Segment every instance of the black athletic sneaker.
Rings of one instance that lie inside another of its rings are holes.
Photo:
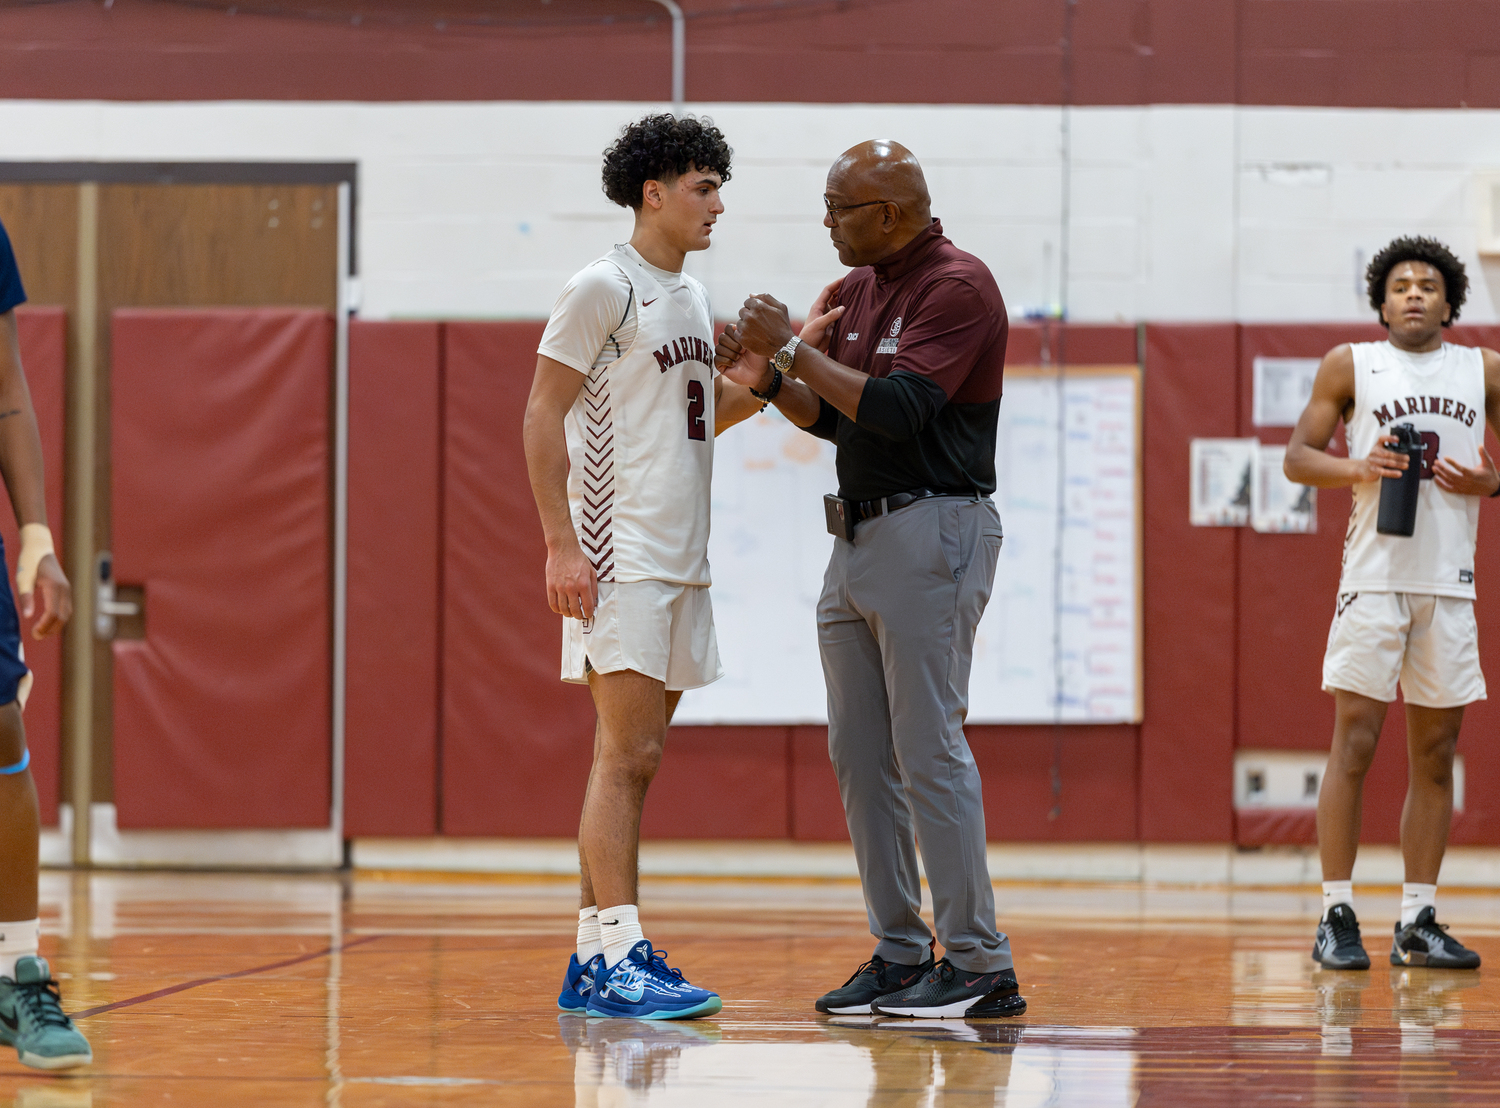
[[[1016,1016],[1026,1012],[1026,1000],[1019,995],[1017,979],[1014,969],[988,973],[974,974],[958,969],[945,957],[936,963],[921,981],[907,989],[880,998],[871,1005],[872,1013],[883,1016],[906,1016],[938,1019]]]
[[[1358,922],[1352,907],[1344,904],[1335,904],[1319,922],[1312,952],[1313,959],[1326,968],[1340,970],[1364,970],[1370,968],[1370,959],[1362,944]]]
[[[924,963],[914,966],[888,962],[875,953],[871,959],[859,967],[844,985],[823,995],[814,1004],[819,1012],[842,1015],[870,1014],[872,1002],[880,997],[908,988],[932,970],[935,961],[930,954]]]
[[[1449,928],[1436,922],[1434,909],[1430,906],[1423,908],[1414,922],[1406,927],[1396,924],[1390,961],[1393,965],[1464,969],[1478,968],[1481,963],[1480,956],[1467,948],[1446,933]]]

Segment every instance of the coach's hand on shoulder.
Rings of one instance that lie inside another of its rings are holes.
[[[811,316],[804,325],[800,334],[802,342],[826,354],[828,350],[833,330],[833,324],[841,317],[845,310],[844,306],[840,305],[824,313]]]
[[[545,573],[549,605],[554,612],[563,616],[581,619],[591,619],[598,604],[598,580],[594,567],[576,543],[554,549],[549,548]]]
[[[752,353],[769,358],[789,342],[794,336],[787,307],[768,294],[761,294],[747,298],[739,314],[739,341],[743,347]]]
[[[807,320],[799,336],[803,342],[826,354],[833,331],[830,324],[843,314],[845,306],[838,303],[838,295],[844,277],[839,277],[824,287],[820,292],[808,312]]]
[[[1445,491],[1457,494],[1488,497],[1500,490],[1500,472],[1486,450],[1481,446],[1481,463],[1475,467],[1466,467],[1446,456],[1440,456],[1433,467],[1433,477],[1438,486]]]

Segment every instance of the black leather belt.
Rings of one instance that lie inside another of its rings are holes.
[[[896,511],[922,499],[950,496],[974,498],[978,495],[975,491],[948,491],[919,488],[876,499],[853,502],[854,522],[858,522]]]

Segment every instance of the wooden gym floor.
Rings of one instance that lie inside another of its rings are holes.
[[[1393,969],[1385,962],[1397,892],[1364,889],[1358,903],[1375,969],[1343,975],[1316,970],[1308,956],[1318,900],[1311,891],[1000,885],[997,898],[1031,1010],[1021,1020],[900,1022],[818,1016],[811,1000],[846,977],[871,949],[856,884],[830,881],[652,880],[642,888],[645,930],[693,980],[722,992],[726,1007],[715,1020],[656,1024],[562,1016],[554,1005],[575,921],[573,883],[540,879],[443,879],[406,875],[306,876],[109,873],[43,876],[43,949],[97,1055],[93,1067],[58,1077],[24,1069],[6,1051],[0,1063],[0,1105],[52,1108],[152,1105],[515,1106],[895,1106],[1361,1105],[1461,1106],[1500,1103],[1500,893],[1441,893],[1440,916],[1494,968],[1472,973]]]

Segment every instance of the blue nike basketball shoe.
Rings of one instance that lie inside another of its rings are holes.
[[[558,998],[558,1007],[564,1011],[575,1012],[583,1012],[586,1008],[587,1000],[593,989],[595,979],[605,971],[603,955],[596,955],[585,964],[580,964],[575,952],[570,958],[563,986]]]
[[[722,1010],[722,1002],[718,994],[690,985],[680,971],[666,964],[664,951],[654,950],[649,940],[642,940],[631,949],[627,957],[606,973],[602,971],[594,977],[594,986],[586,1002],[587,1015],[598,1017],[619,1017],[652,1020],[691,1018],[712,1015]]]

